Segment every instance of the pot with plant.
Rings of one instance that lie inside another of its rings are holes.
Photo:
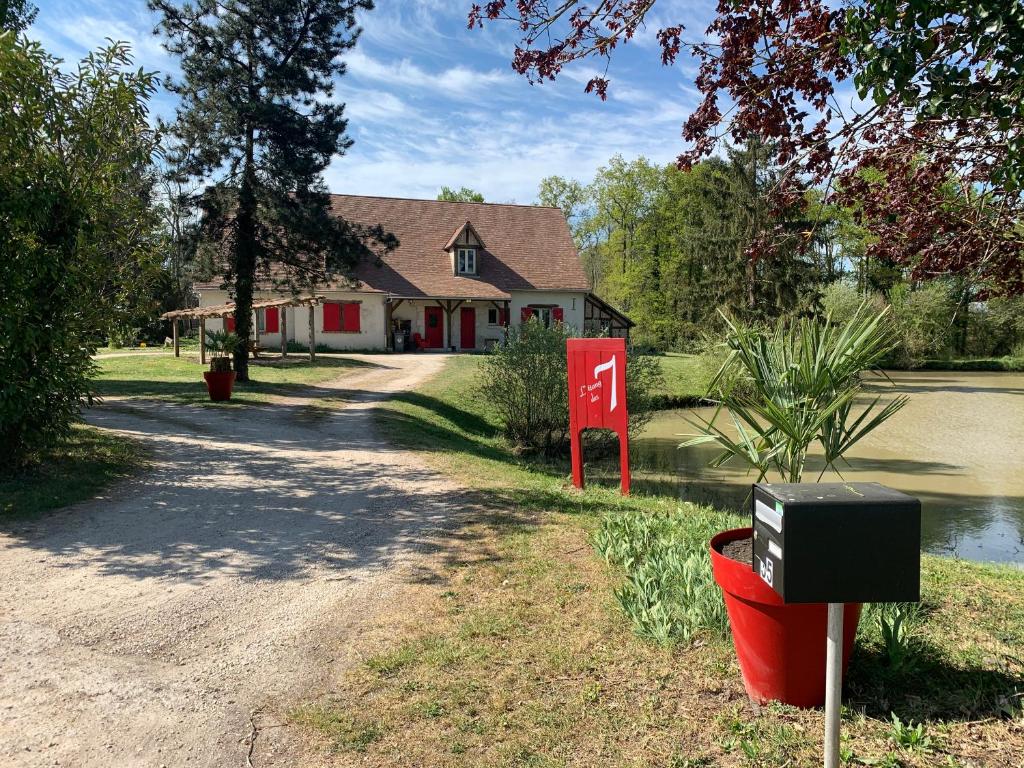
[[[238,336],[231,332],[221,332],[207,331],[207,347],[212,355],[209,371],[203,373],[211,401],[223,401],[230,400],[236,375],[231,366],[232,357],[240,341]]]
[[[841,476],[836,466],[851,447],[898,412],[906,404],[906,396],[883,402],[881,395],[864,404],[857,402],[863,390],[862,373],[875,370],[897,342],[885,310],[877,314],[865,305],[844,325],[805,317],[769,332],[742,326],[726,318],[728,355],[708,387],[717,405],[710,419],[697,418],[700,434],[680,447],[712,442],[722,449],[710,464],[716,468],[735,461],[747,465],[762,483],[775,475],[783,483],[802,483],[809,451],[818,445],[825,461],[816,482],[829,470]],[[709,542],[715,580],[723,591],[735,647],[748,695],[757,702],[777,700],[804,708],[823,705],[827,604],[785,604],[752,568],[751,527],[722,531]],[[861,608],[860,604],[846,604],[844,619],[844,670],[852,650]]]

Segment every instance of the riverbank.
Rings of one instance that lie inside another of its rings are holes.
[[[594,552],[593,537],[608,518],[672,518],[684,532],[729,521],[725,514],[656,495],[621,498],[612,487],[593,487],[580,494],[569,485],[566,463],[546,464],[515,456],[501,441],[492,409],[472,393],[478,358],[458,357],[432,381],[381,406],[381,419],[392,438],[477,491],[489,513],[455,536],[445,569],[419,585],[408,610],[374,635],[392,638],[368,652],[357,671],[338,675],[332,696],[300,707],[292,714],[327,760],[347,765],[356,751],[361,765],[501,766],[624,765],[818,765],[822,715],[780,706],[753,708],[745,697],[728,636],[705,628],[660,644],[641,637],[640,611],[619,599],[642,563],[611,567]],[[1017,649],[1024,643],[1024,572],[925,556],[923,607],[907,620],[910,633],[899,657],[882,640],[880,617],[871,612],[863,621],[860,645],[850,672],[843,744],[847,763],[869,765],[1015,766],[1024,747],[1024,668]],[[648,613],[674,609],[655,602]]]

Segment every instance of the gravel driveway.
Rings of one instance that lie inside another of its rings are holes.
[[[332,389],[350,402],[343,410],[310,410],[302,396],[268,408],[218,409],[124,400],[91,410],[88,421],[141,439],[155,459],[154,469],[94,500],[34,522],[0,528],[0,764],[7,766],[245,766],[254,727],[259,734],[252,760],[255,765],[297,765],[284,713],[295,697],[324,690],[326,669],[346,662],[344,649],[369,627],[378,611],[392,609],[427,551],[444,548],[441,529],[462,506],[456,488],[409,453],[393,448],[373,422],[373,405],[390,393],[408,389],[443,366],[443,356],[364,356],[377,366],[309,392],[310,399]]]

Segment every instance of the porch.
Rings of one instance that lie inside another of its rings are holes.
[[[509,322],[511,300],[470,297],[460,298],[436,297],[389,297],[385,303],[386,349],[396,352],[424,350],[445,351],[481,351],[497,344],[504,338]]]

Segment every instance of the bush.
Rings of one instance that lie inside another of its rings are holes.
[[[91,400],[94,340],[105,338],[112,321],[122,320],[136,300],[141,279],[160,267],[153,236],[156,222],[151,200],[150,157],[156,139],[148,121],[146,101],[156,87],[153,75],[133,70],[124,44],[115,44],[86,58],[78,67],[63,67],[36,43],[8,34],[0,36],[0,222],[0,422],[0,466],[8,470],[30,462],[68,436],[82,403]]]
[[[889,293],[894,327],[897,335],[897,344],[889,361],[900,367],[917,367],[926,359],[948,357],[952,349],[953,335],[953,323],[957,307],[949,286],[942,283],[932,283],[913,291],[904,284],[895,286]]]
[[[566,341],[572,336],[571,329],[560,323],[547,328],[534,319],[517,327],[510,328],[506,342],[488,353],[481,368],[478,387],[481,396],[494,405],[499,415],[505,437],[520,451],[541,453],[547,456],[559,455],[567,449],[569,428]],[[655,356],[630,354],[626,372],[627,404],[629,412],[629,430],[632,436],[642,430],[653,414],[654,394],[662,382],[661,365]]]
[[[967,326],[966,341],[962,352],[969,357],[995,357],[1006,356],[1021,357],[1024,352],[1024,297],[996,297],[982,304],[973,305],[967,316]]]
[[[738,521],[726,515],[706,509],[693,508],[660,515],[634,511],[606,516],[591,540],[596,550],[608,563],[621,567],[625,573],[625,583],[615,593],[623,610],[630,619],[637,634],[665,646],[689,642],[700,632],[723,636],[727,628],[727,616],[720,590],[714,585],[708,548],[710,539],[718,531],[737,525]]]
[[[826,286],[821,297],[821,303],[826,315],[832,322],[841,324],[847,322],[855,316],[864,301],[864,296],[853,286],[845,282],[837,281]],[[885,302],[879,297],[877,301],[879,311]]]

